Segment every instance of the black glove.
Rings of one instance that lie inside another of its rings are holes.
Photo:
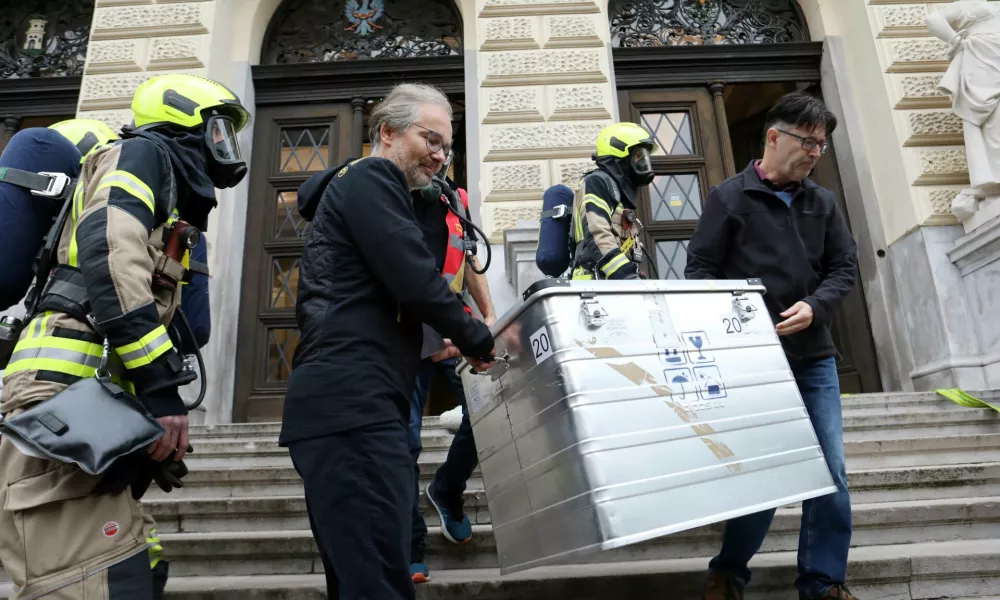
[[[189,472],[183,461],[174,462],[169,459],[159,462],[153,461],[145,449],[141,449],[117,460],[105,474],[95,488],[93,493],[99,495],[116,495],[122,493],[131,486],[131,492],[134,499],[139,500],[144,496],[151,482],[155,481],[164,492],[169,493],[174,489],[183,487],[182,479]],[[193,448],[188,446],[187,453],[193,452]]]

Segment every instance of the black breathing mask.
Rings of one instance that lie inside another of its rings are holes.
[[[653,182],[655,175],[652,165],[649,149],[643,146],[636,146],[630,151],[629,156],[622,160],[627,161],[628,167],[623,169],[632,183],[638,188],[647,186]]]
[[[241,155],[236,128],[233,120],[230,116],[223,114],[214,114],[206,121],[205,136],[205,142],[207,153],[207,168],[208,174],[216,188],[222,189],[236,187],[247,174],[247,166]]]

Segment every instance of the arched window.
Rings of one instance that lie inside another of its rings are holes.
[[[462,51],[461,33],[462,23],[461,16],[453,0],[286,0],[272,19],[261,59],[261,64],[275,64],[370,59],[460,55]]]
[[[0,12],[0,79],[10,79],[30,77],[71,76],[81,75],[86,58],[90,27],[94,9],[94,0],[7,0]]]
[[[795,0],[611,0],[609,9],[613,47],[636,47],[729,44],[760,44],[809,41],[808,33],[803,16]]]

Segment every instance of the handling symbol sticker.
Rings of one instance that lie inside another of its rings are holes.
[[[727,392],[718,367],[714,366],[702,366],[693,369],[698,388],[699,395],[704,400],[709,400],[727,398]]]
[[[688,349],[687,351],[690,362],[695,365],[712,363],[716,362],[711,352],[703,350],[703,347],[710,344],[707,334],[703,330],[681,333],[682,341]]]
[[[682,401],[686,399],[689,394],[694,395],[696,388],[696,384],[692,377],[690,369],[683,368],[671,369],[664,370],[664,375],[667,383],[670,388],[672,397],[677,400]]]

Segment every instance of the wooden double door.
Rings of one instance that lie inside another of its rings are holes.
[[[780,85],[730,87],[717,83],[708,86],[626,91],[619,92],[620,119],[636,122],[652,132],[658,147],[652,158],[656,179],[640,196],[639,214],[644,226],[644,243],[647,250],[644,268],[650,276],[662,279],[683,279],[687,256],[687,245],[693,233],[709,190],[762,156],[762,135],[766,109],[785,91]],[[834,340],[839,351],[838,368],[843,394],[882,391],[862,287],[860,282],[837,310],[832,329]],[[840,210],[847,215],[833,148],[819,162],[812,176],[815,182],[835,192]],[[739,120],[730,124],[730,115]]]

